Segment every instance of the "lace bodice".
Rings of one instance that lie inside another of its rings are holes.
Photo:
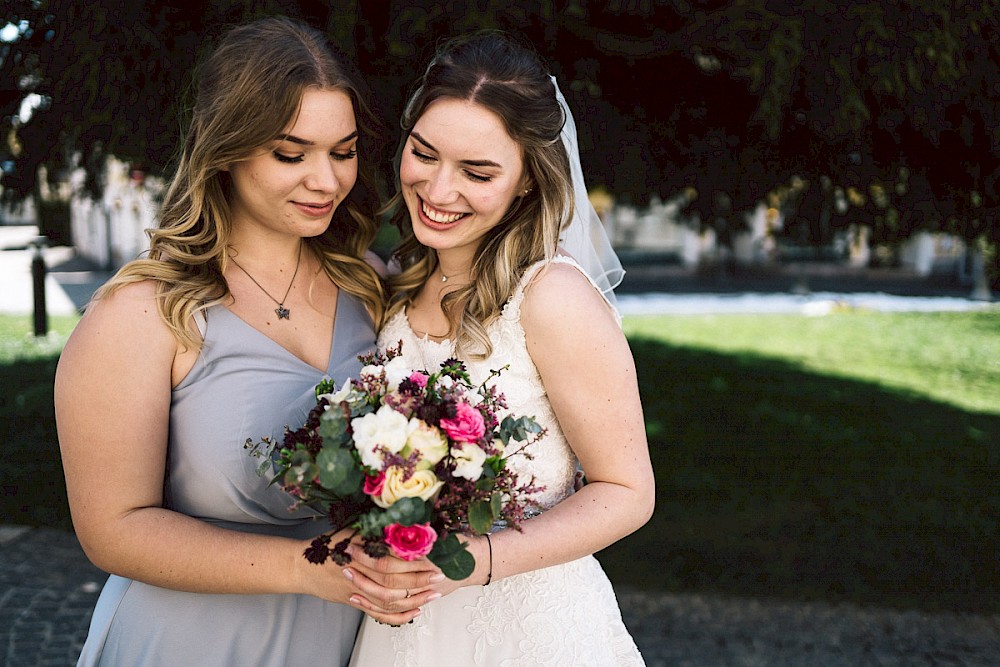
[[[501,316],[488,326],[487,331],[493,345],[493,352],[488,358],[481,360],[463,359],[474,382],[479,383],[485,380],[493,369],[509,366],[494,382],[506,398],[509,413],[518,416],[533,416],[547,431],[546,436],[531,445],[532,460],[522,456],[513,456],[508,464],[524,481],[534,476],[536,484],[545,488],[534,500],[544,509],[550,508],[572,492],[578,463],[553,412],[536,367],[527,350],[524,331],[520,322],[520,312],[526,287],[545,262],[539,262],[527,269],[515,291],[503,308]],[[436,370],[444,360],[455,355],[454,341],[436,341],[424,336],[419,338],[410,327],[405,312],[400,310],[390,319],[378,337],[379,349],[395,346],[402,341],[402,355],[412,367]],[[570,258],[560,256],[551,261],[569,264],[582,271],[577,263]]]

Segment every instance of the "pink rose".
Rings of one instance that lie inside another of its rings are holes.
[[[415,371],[409,376],[409,380],[422,388],[426,387],[428,379],[428,377],[424,372]]]
[[[462,442],[478,442],[485,433],[485,425],[482,415],[478,410],[467,403],[458,403],[456,407],[456,416],[452,419],[443,419],[439,422],[441,427],[453,441]]]
[[[370,496],[379,496],[384,488],[386,476],[384,470],[373,476],[366,476],[363,491],[366,494]]]
[[[403,526],[397,523],[388,525],[384,529],[384,540],[396,556],[404,560],[411,561],[424,557],[431,551],[437,538],[436,532],[428,523]]]

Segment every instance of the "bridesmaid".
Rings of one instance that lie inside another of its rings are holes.
[[[435,594],[425,587],[441,577],[420,564],[369,559],[357,548],[350,568],[311,565],[301,554],[312,538],[327,526],[309,509],[290,514],[291,497],[256,474],[256,463],[243,448],[246,438],[281,437],[284,426],[301,424],[314,401],[312,387],[326,375],[341,383],[360,369],[357,355],[374,349],[374,328],[383,318],[383,288],[376,264],[366,252],[376,230],[368,203],[376,198],[361,152],[372,138],[367,107],[346,64],[316,30],[282,17],[230,29],[201,68],[193,114],[147,258],[130,262],[100,291],[71,337],[59,363],[55,388],[57,423],[74,526],[88,558],[111,574],[97,606],[79,665],[262,665],[347,664],[363,609],[382,621],[398,624],[412,620]]]

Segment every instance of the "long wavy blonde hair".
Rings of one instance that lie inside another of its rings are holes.
[[[230,29],[196,72],[194,105],[176,170],[165,195],[157,228],[149,231],[150,249],[147,257],[129,262],[95,295],[98,299],[128,284],[146,280],[157,281],[158,310],[182,345],[200,350],[201,340],[189,329],[194,314],[226,299],[230,292],[223,274],[229,261],[226,250],[232,230],[231,203],[232,186],[227,166],[247,158],[280,135],[295,117],[305,90],[312,87],[342,91],[351,98],[359,133],[359,146],[378,140],[377,121],[363,99],[359,82],[323,35],[305,24],[283,17],[272,17]],[[334,214],[326,232],[305,241],[320,260],[326,274],[337,286],[362,300],[378,327],[383,320],[386,295],[379,276],[363,258],[379,230],[373,214],[380,195],[370,159],[359,159],[359,181]]]
[[[503,307],[516,288],[526,268],[536,262],[555,257],[561,228],[572,218],[572,183],[568,158],[559,136],[566,118],[557,100],[554,83],[537,55],[505,33],[486,30],[455,38],[441,47],[423,75],[402,116],[403,141],[397,154],[397,192],[399,188],[398,166],[407,137],[421,115],[435,99],[450,98],[473,102],[495,113],[501,119],[509,136],[520,146],[531,191],[516,198],[499,223],[486,235],[473,260],[471,284],[446,295],[441,304],[451,323],[450,334],[456,341],[459,352],[477,358],[487,358],[493,351],[486,328],[500,315]],[[390,282],[389,316],[410,304],[439,264],[434,250],[421,244],[414,235],[411,220],[398,192],[387,207],[401,231],[401,242],[394,254],[402,270]]]

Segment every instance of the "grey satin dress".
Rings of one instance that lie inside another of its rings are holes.
[[[286,425],[298,428],[315,402],[314,386],[327,374],[340,385],[361,370],[358,355],[374,350],[373,324],[360,301],[340,290],[332,346],[326,374],[305,363],[221,305],[207,310],[204,324],[205,346],[193,369],[172,393],[165,505],[174,510],[229,529],[307,539],[329,528],[312,510],[288,511],[292,498],[255,472],[260,460],[252,458],[244,447],[245,440],[269,435],[280,440]],[[305,595],[220,595],[172,591],[111,574],[99,597],[79,665],[152,666],[244,666],[347,665],[361,617],[358,610]]]

